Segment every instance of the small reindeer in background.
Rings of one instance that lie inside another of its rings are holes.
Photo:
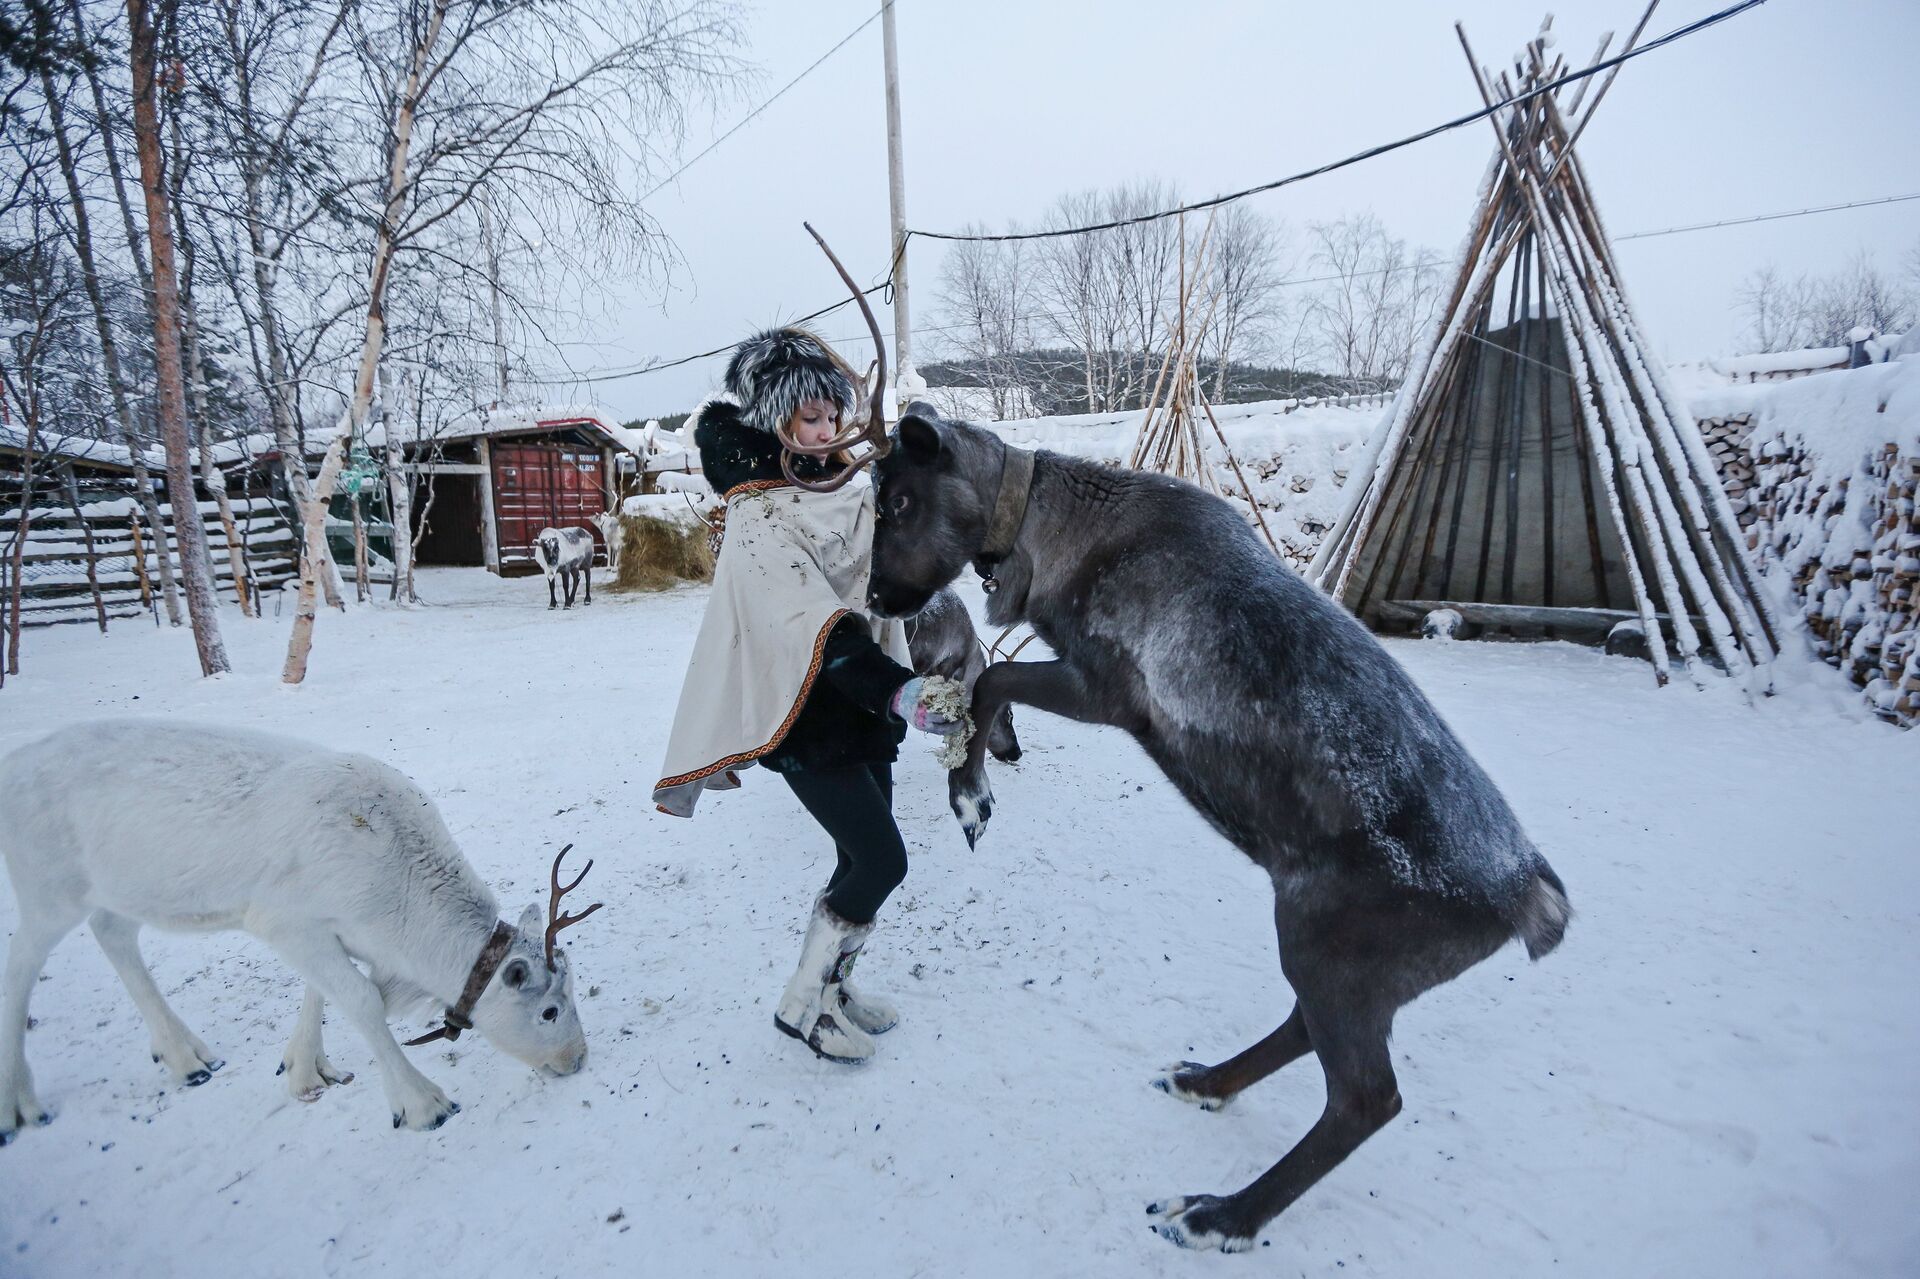
[[[539,532],[532,544],[533,555],[545,575],[550,595],[549,610],[560,606],[554,589],[557,576],[564,586],[565,608],[570,609],[574,604],[577,586],[585,579],[585,605],[591,605],[591,564],[596,549],[592,533],[586,528],[572,526],[565,528],[546,527]]]
[[[607,549],[607,571],[617,579],[626,536],[626,530],[618,508],[593,515],[590,520],[600,532]]]

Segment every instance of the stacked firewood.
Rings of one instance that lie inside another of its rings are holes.
[[[1750,438],[1750,423],[1744,417],[1703,421],[1701,426],[1747,534],[1748,545],[1772,571],[1787,573],[1819,656],[1848,675],[1880,718],[1906,726],[1920,724],[1920,489],[1920,457],[1889,443],[1864,459],[1855,473],[1824,481],[1802,442],[1775,436],[1759,443]],[[1740,444],[1731,456],[1721,445],[1736,437]],[[1848,499],[1857,486],[1864,498],[1857,505]]]
[[[1702,434],[1742,529],[1750,529],[1755,519],[1752,492],[1755,486],[1755,466],[1747,448],[1747,441],[1751,431],[1751,417],[1747,414],[1710,418],[1700,422]]]

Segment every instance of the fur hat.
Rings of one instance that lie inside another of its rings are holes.
[[[839,407],[842,425],[852,418],[856,410],[856,377],[848,365],[819,338],[803,328],[789,327],[765,331],[741,343],[734,352],[725,371],[725,387],[741,404],[744,418],[757,429],[770,433],[788,421],[806,400],[822,399]]]

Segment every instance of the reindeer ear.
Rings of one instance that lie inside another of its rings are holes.
[[[517,922],[516,928],[522,939],[537,949],[542,945],[546,920],[541,905],[533,904],[525,909]]]
[[[533,966],[524,957],[513,957],[501,969],[501,981],[508,990],[519,990],[526,986],[531,978],[533,971]]]
[[[904,452],[917,461],[930,462],[938,459],[943,448],[943,443],[939,428],[935,421],[917,414],[909,414],[901,419],[898,428],[899,441]]]

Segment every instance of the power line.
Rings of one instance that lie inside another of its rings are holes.
[[[1430,139],[1440,134],[1470,125],[1493,115],[1676,42],[1759,6],[1766,0],[1743,0],[1737,3],[1670,32],[1658,38],[1523,93],[1399,139],[1370,147],[1344,158],[1262,184],[1179,207],[1083,226],[1039,231],[996,234],[949,233],[909,230],[906,236],[965,242],[1021,241],[1072,236],[1162,220],[1189,212],[1209,209],[1330,173]]]
[[[1652,231],[1639,232],[1613,237],[1615,242],[1676,234],[1701,230],[1795,218],[1808,215],[1908,201],[1920,198],[1920,191],[1819,206],[1796,210],[1770,213],[1678,226]]]
[[[885,12],[896,0],[885,0],[876,11],[813,62],[711,143],[680,166],[671,174],[639,198],[641,204],[675,181],[690,168],[721,145],[770,107],[785,94],[855,38]]]
[[[738,344],[737,340],[707,351],[681,357],[665,362],[651,362],[626,369],[579,374],[560,378],[520,378],[516,380],[537,385],[563,385],[588,384],[618,380],[664,370],[730,353]],[[850,297],[787,322],[797,325],[819,318],[853,304],[856,299]],[[860,296],[864,297],[885,291],[891,285],[889,279],[862,291]]]
[[[1697,231],[1794,218],[1920,199],[1920,191],[1823,205],[1788,211],[1773,212],[1629,233],[1610,237],[1611,242],[1647,239]],[[667,362],[565,378],[521,379],[539,384],[560,385],[618,380],[675,367],[729,353],[736,344],[730,344]],[[1276,282],[1275,287],[1285,288],[1344,279],[1347,275],[1324,275],[1293,278]],[[1405,267],[1389,268],[1353,273],[1356,277],[1386,274],[1393,270],[1422,269],[1443,264],[1440,259],[1424,259]],[[916,335],[947,332],[970,327],[966,322],[915,326],[910,331]],[[852,304],[851,297],[792,321],[797,324],[818,318]],[[871,340],[870,334],[862,333],[826,339],[837,345]],[[886,290],[887,280],[864,291],[868,297]],[[1035,312],[1025,318],[1055,318],[1064,313]]]
[[[963,235],[909,230],[908,236],[954,241],[1002,241],[1054,238],[1161,220],[1184,212],[1214,207],[1340,169],[1486,118],[1498,110],[1516,105],[1675,42],[1759,6],[1766,0],[1744,0],[1621,54],[1566,75],[1519,96],[1399,140],[1366,149],[1344,159],[1265,184],[1182,207],[1089,226],[1003,235]],[[1616,242],[1805,216],[1815,214],[1920,199],[1917,192],[1612,236]],[[588,384],[618,380],[665,370],[728,353],[736,344],[730,343],[711,350],[666,361],[562,378],[524,379],[545,385]],[[659,190],[750,121],[872,23],[895,0],[887,0],[881,8],[714,143],[653,190]],[[798,324],[830,314],[852,303],[851,297],[792,320]],[[1339,274],[1278,281],[1275,287],[1291,287],[1345,278]],[[968,326],[953,324],[913,327],[914,334],[948,331]],[[886,280],[862,292],[866,297],[887,290],[892,282],[892,263]],[[866,333],[832,340],[842,343],[869,340]],[[1414,263],[1416,269],[1433,264]]]

